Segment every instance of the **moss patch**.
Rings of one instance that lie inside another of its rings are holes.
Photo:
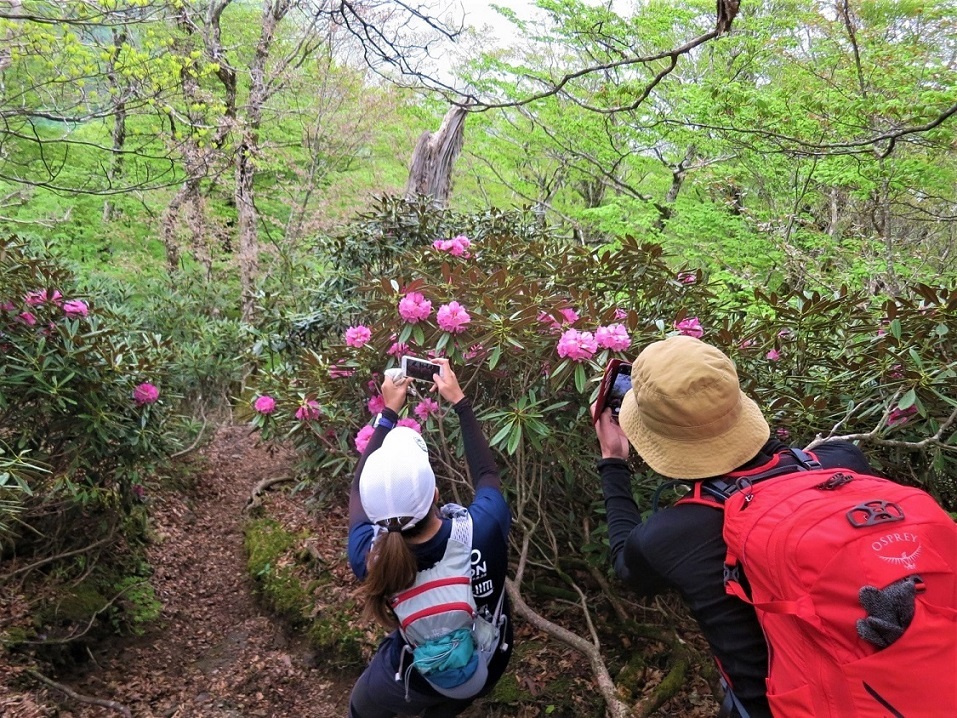
[[[354,623],[358,614],[354,601],[346,600],[335,594],[335,583],[326,576],[316,577],[308,561],[308,554],[299,548],[308,535],[304,532],[295,534],[287,530],[276,520],[269,518],[259,518],[248,522],[245,531],[245,545],[248,556],[247,565],[250,575],[255,579],[258,593],[266,608],[305,635],[311,646],[322,653],[324,662],[332,661],[341,666],[360,665],[363,661],[362,650],[366,633]]]

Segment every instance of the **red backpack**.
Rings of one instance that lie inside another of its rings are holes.
[[[695,499],[712,495],[724,506],[724,538],[728,548],[725,573],[726,591],[754,605],[769,646],[768,700],[774,715],[786,718],[936,718],[957,715],[957,524],[925,491],[844,469],[826,469],[802,451],[791,450],[802,464],[755,473],[740,472],[701,484]]]

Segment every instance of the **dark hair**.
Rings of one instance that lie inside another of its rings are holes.
[[[395,594],[409,587],[414,583],[418,570],[417,560],[407,541],[422,534],[430,523],[434,510],[434,506],[427,515],[413,527],[405,531],[389,531],[376,539],[366,558],[367,573],[360,589],[360,594],[364,600],[363,617],[368,620],[373,620],[388,628],[397,628],[397,620],[389,604],[390,598]]]

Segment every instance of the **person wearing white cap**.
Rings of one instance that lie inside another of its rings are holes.
[[[438,393],[451,404],[459,420],[469,472],[476,493],[467,509],[449,504],[439,509],[439,494],[425,439],[413,429],[396,425],[412,379],[388,374],[380,388],[386,407],[374,422],[375,430],[356,468],[350,495],[349,561],[362,586],[365,615],[392,629],[354,687],[350,699],[349,718],[389,718],[398,714],[434,717],[457,716],[482,695],[489,693],[506,669],[511,654],[512,632],[505,589],[510,511],[502,494],[499,470],[471,406],[446,359],[434,359],[442,370],[433,377]],[[407,589],[421,585],[421,577],[444,567],[454,554],[470,578],[463,589],[474,604],[475,615],[468,620],[497,627],[484,652],[475,649],[468,680],[441,686],[423,676],[409,657],[411,652],[403,616],[403,630],[399,630],[399,596],[418,593]],[[460,532],[467,521],[472,535]]]
[[[598,462],[607,516],[611,559],[618,577],[635,592],[650,596],[673,588],[681,594],[711,647],[729,692],[721,715],[748,718],[772,718],[766,692],[769,651],[754,608],[724,590],[724,567],[727,548],[722,537],[723,513],[705,499],[688,501],[654,512],[645,521],[632,495],[628,448],[632,446],[648,466],[662,476],[700,485],[702,479],[760,474],[773,467],[797,465],[798,459],[784,443],[770,436],[770,429],[757,404],[741,390],[734,363],[718,349],[689,336],[677,336],[650,344],[640,353],[631,368],[632,389],[625,394],[617,424],[608,408],[597,418],[596,430],[602,458]],[[820,445],[811,457],[823,466],[873,473],[861,451],[849,442],[834,441]]]

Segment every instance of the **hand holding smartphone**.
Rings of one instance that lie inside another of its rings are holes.
[[[442,365],[423,359],[406,355],[401,358],[401,369],[406,376],[413,379],[432,382],[434,374],[441,374]]]
[[[599,417],[606,408],[611,408],[613,420],[617,422],[623,398],[631,388],[631,364],[617,359],[612,359],[607,365],[600,385],[593,418],[593,423],[597,423]]]

